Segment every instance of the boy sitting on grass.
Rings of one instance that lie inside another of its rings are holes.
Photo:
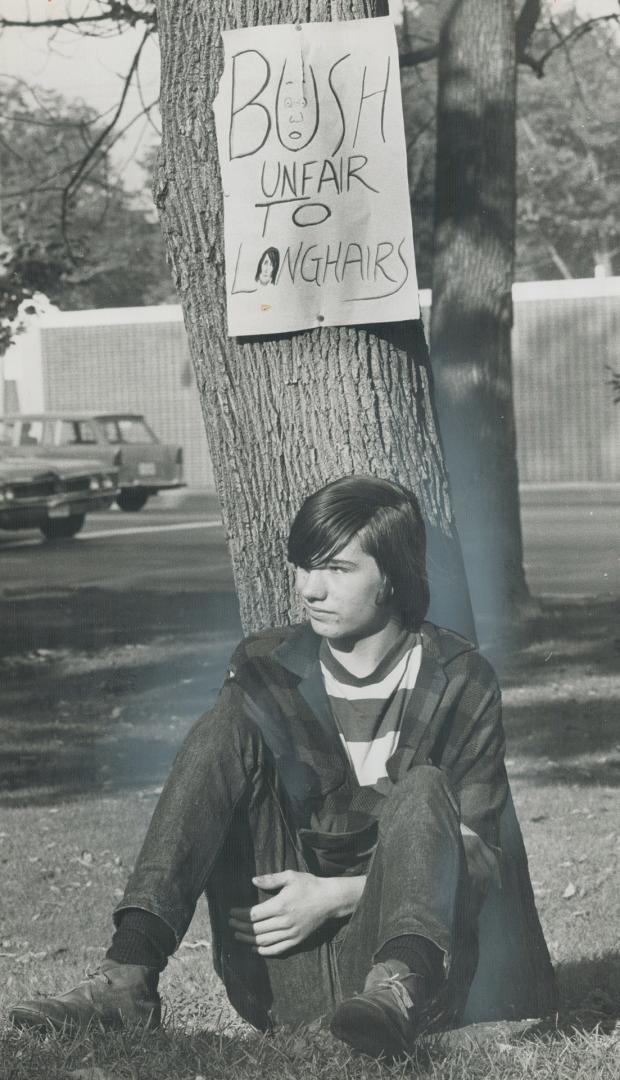
[[[116,931],[100,969],[64,995],[16,1004],[11,1013],[14,1024],[42,1029],[160,1022],[159,976],[189,927],[199,895],[206,893],[212,926],[214,965],[238,1014],[263,1031],[329,1016],[333,1035],[372,1056],[406,1054],[420,1034],[469,1021],[543,1015],[555,1006],[553,975],[533,899],[527,864],[506,778],[499,688],[490,665],[465,638],[424,621],[429,603],[425,558],[425,529],[415,496],[395,482],[356,475],[336,480],[307,498],[292,524],[287,551],[309,622],[255,634],[240,644],[215,707],[191,730],[172,767],[123,898],[114,914]]]

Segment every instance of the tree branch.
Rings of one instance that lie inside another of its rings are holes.
[[[533,70],[539,79],[543,77],[545,64],[552,54],[571,40],[577,40],[592,30],[595,25],[610,21],[615,21],[620,24],[620,15],[612,14],[596,16],[581,22],[559,41],[554,44],[539,57],[533,56],[527,49],[540,17],[542,8],[542,0],[524,0],[515,28],[517,61]],[[437,59],[439,52],[438,42],[409,51],[400,55],[400,66],[404,68],[417,66]]]
[[[620,25],[620,15],[614,14],[608,14],[600,16],[596,16],[579,23],[566,34],[561,34],[555,23],[552,23],[552,27],[558,39],[539,57],[534,60],[536,70],[540,72],[541,77],[544,73],[544,67],[551,56],[560,49],[565,48],[572,42],[577,41],[591,31],[596,25],[613,21]]]
[[[142,51],[154,28],[149,26],[145,31],[134,56],[124,81],[123,88],[118,104],[110,121],[101,131],[87,152],[64,188],[61,201],[61,229],[67,251],[71,259],[75,261],[68,236],[68,220],[70,200],[83,182],[88,166],[103,143],[115,126],[122,112],[132,79],[137,69]]]
[[[524,56],[541,14],[542,0],[524,0],[523,5],[516,21],[515,34],[517,56],[520,60]]]
[[[613,400],[615,404],[620,403],[620,372],[614,371],[607,363],[605,366],[606,370],[610,373],[611,377],[609,380],[606,380],[606,384],[612,387],[613,395]]]
[[[438,44],[433,44],[409,52],[401,55],[399,59],[401,67],[413,67],[433,60],[438,57],[439,49]]]
[[[10,19],[0,15],[0,28],[61,28],[69,26],[81,26],[113,21],[126,23],[131,26],[146,23],[152,26],[156,25],[157,18],[155,9],[142,11],[137,11],[125,0],[108,0],[108,6],[106,10],[97,14],[75,16],[71,15],[48,18],[40,20],[24,19]]]

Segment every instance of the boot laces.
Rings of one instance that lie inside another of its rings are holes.
[[[111,985],[111,980],[107,973],[100,967],[92,970],[87,970],[85,974],[87,979],[92,980],[104,980],[109,985]]]
[[[86,970],[84,978],[77,984],[58,996],[61,999],[71,994],[76,990],[81,988],[85,982],[101,982],[104,980],[107,985],[111,985],[111,981],[108,975],[100,968],[90,970]],[[42,996],[50,996],[48,995],[41,995]]]
[[[405,1018],[409,1019],[409,1011],[414,1004],[409,992],[404,982],[404,977],[399,974],[394,974],[386,977],[372,987],[372,991],[384,989],[389,989],[398,1008]]]

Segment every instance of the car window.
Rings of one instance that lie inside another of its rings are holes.
[[[99,420],[99,427],[103,430],[106,441],[111,444],[118,444],[120,441],[120,434],[116,420],[111,419]]]
[[[103,429],[107,442],[111,444],[133,444],[156,443],[157,439],[144,420],[130,417],[107,417],[99,420],[99,425]]]
[[[156,441],[154,436],[143,420],[131,418],[119,418],[117,422],[120,434],[120,441],[124,443],[152,443]]]
[[[18,426],[16,420],[8,420],[0,419],[0,445],[5,446],[14,446],[18,432]]]
[[[54,440],[55,446],[62,446],[75,445],[80,442],[79,431],[79,422],[71,420],[59,420],[56,425]]]
[[[43,440],[43,422],[40,420],[23,420],[20,425],[19,442],[19,446],[38,446],[42,444]]]
[[[82,420],[75,422],[76,441],[81,444],[93,445],[97,443],[96,433],[92,424],[87,421]]]

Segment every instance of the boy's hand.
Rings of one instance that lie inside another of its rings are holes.
[[[365,878],[320,878],[308,873],[287,870],[277,873],[259,876],[252,879],[254,884],[263,891],[273,891],[277,894],[249,908],[231,909],[229,924],[235,933],[235,938],[252,946],[262,956],[277,956],[298,945],[333,916],[350,913],[362,892]]]

